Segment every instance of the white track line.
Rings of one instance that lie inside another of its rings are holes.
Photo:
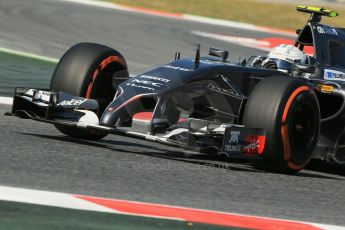
[[[172,18],[180,20],[192,21],[212,25],[221,26],[233,28],[242,29],[259,32],[264,32],[282,35],[289,36],[295,36],[294,32],[257,26],[252,24],[233,21],[212,18],[194,15],[186,14],[172,14],[165,12],[161,12],[153,10],[152,11],[138,8],[134,7],[129,7],[120,5],[113,3],[99,1],[93,0],[61,0],[59,1],[69,2],[86,5],[98,7],[118,10],[136,13],[145,14],[163,17]]]
[[[164,208],[163,212],[170,212],[175,211],[178,209],[183,211],[200,212],[209,212],[212,214],[224,214],[235,215],[245,217],[250,221],[253,218],[261,218],[262,220],[273,221],[281,221],[293,223],[301,223],[310,225],[310,228],[304,224],[304,229],[316,229],[311,226],[323,229],[336,230],[344,230],[345,227],[341,226],[329,225],[297,221],[283,220],[261,217],[250,216],[220,212],[196,209],[192,209],[180,207],[146,203],[122,200],[112,200],[122,205],[118,206],[114,206],[111,208],[106,207],[106,204],[101,204],[96,202],[85,200],[85,197],[81,198],[77,195],[55,192],[20,188],[0,186],[0,200],[15,202],[19,202],[65,208],[112,213],[128,215],[152,217],[158,218],[180,220],[178,221],[183,221],[186,219],[166,215],[154,216],[143,214],[147,212],[141,212],[139,206],[145,205],[144,209],[146,210],[150,205],[155,208],[160,207]],[[123,212],[123,207],[130,207],[134,208],[133,210],[125,208],[128,212]],[[187,219],[189,214],[183,214]],[[97,197],[88,197],[92,199]],[[104,198],[96,198],[100,200]],[[117,207],[120,210],[116,210]]]
[[[12,105],[13,103],[13,98],[9,97],[1,97],[0,95],[0,104],[7,105]]]
[[[146,217],[164,219],[168,219],[180,221],[184,221],[183,219],[177,218],[169,218],[159,216],[151,215],[146,215],[130,213],[122,212],[116,210],[111,208],[81,199],[77,198],[73,195],[64,193],[47,191],[22,188],[18,188],[5,186],[0,186],[0,200],[6,201],[26,203],[40,205],[73,209],[91,211],[111,213],[126,215]]]
[[[20,202],[33,204],[50,206],[66,208],[84,210],[104,212],[118,213],[115,210],[89,202],[86,202],[82,200],[74,198],[72,195],[62,193],[45,191],[17,188],[2,186],[0,186],[0,200],[10,201],[15,202]]]
[[[61,0],[59,1],[69,2],[86,5],[98,7],[112,9],[128,11],[128,9],[127,8],[117,4],[113,3],[100,1],[84,0]]]
[[[229,27],[234,28],[250,30],[257,31],[256,26],[248,23],[245,23],[233,21],[218,19],[206,17],[193,15],[188,14],[184,14],[183,18],[189,21],[193,21],[201,23],[219,26]]]
[[[15,50],[2,47],[0,47],[0,52],[10,54],[16,55],[24,57],[30,58],[47,62],[53,63],[57,63],[59,60],[54,58],[43,56],[31,53]]]
[[[269,33],[274,34],[283,35],[291,37],[295,37],[296,33],[288,31],[258,26],[252,24],[239,22],[220,19],[216,19],[207,17],[184,14],[183,19],[191,21],[218,26],[231,27],[229,28],[243,29],[252,31]]]
[[[232,36],[217,34],[210,33],[199,31],[194,30],[189,33],[202,37],[209,38],[218,40],[234,44],[238,44],[238,45],[255,49],[257,49],[265,51],[269,51],[272,49],[269,47],[270,43],[266,41],[260,41],[256,39],[252,38],[240,37]]]

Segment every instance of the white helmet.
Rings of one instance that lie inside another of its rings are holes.
[[[275,62],[278,70],[285,72],[290,72],[292,68],[292,64],[295,63],[306,64],[307,57],[305,53],[296,47],[292,45],[281,44],[281,45],[274,47],[267,56],[269,60],[271,60]]]

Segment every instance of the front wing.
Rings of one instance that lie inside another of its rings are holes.
[[[181,148],[185,151],[198,152],[210,154],[224,154],[231,158],[240,158],[261,159],[265,144],[266,131],[261,129],[254,129],[234,124],[219,124],[213,121],[203,120],[190,118],[164,132],[152,135],[148,124],[146,129],[133,123],[132,127],[111,127],[100,125],[96,115],[100,116],[98,102],[95,100],[74,96],[64,92],[55,92],[43,89],[16,88],[14,98],[12,109],[10,114],[25,119],[30,119],[51,124],[68,126],[81,131],[86,130],[102,133],[133,137]]]

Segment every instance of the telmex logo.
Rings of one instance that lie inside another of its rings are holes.
[[[325,70],[324,73],[324,79],[331,80],[345,81],[345,73],[339,71],[333,70]]]
[[[239,138],[240,132],[238,131],[231,131],[230,134],[231,136],[229,142],[231,144],[238,144],[239,142]]]

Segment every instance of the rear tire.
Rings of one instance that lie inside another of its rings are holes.
[[[50,89],[56,91],[62,91],[77,96],[94,99],[98,100],[100,107],[98,117],[100,117],[106,107],[114,98],[116,91],[112,83],[114,74],[118,72],[122,71],[126,74],[121,74],[128,79],[127,65],[125,60],[120,53],[113,49],[99,44],[89,43],[79,43],[70,48],[62,57],[56,67],[51,80]],[[103,133],[92,132],[87,130],[60,125],[55,125],[58,130],[67,135],[76,138],[92,140],[101,139],[107,135]]]
[[[267,78],[258,83],[251,94],[246,106],[243,119],[244,126],[250,128],[261,128],[267,130],[266,142],[263,154],[261,160],[251,162],[254,167],[261,169],[286,173],[294,173],[304,168],[309,162],[318,141],[320,126],[320,111],[317,98],[313,90],[303,81],[292,77],[284,76],[276,76]]]

